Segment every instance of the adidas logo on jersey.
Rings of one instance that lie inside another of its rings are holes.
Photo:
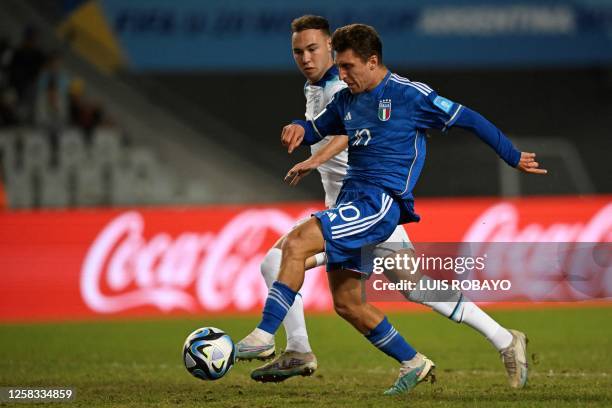
[[[345,121],[353,120],[352,119],[350,111],[348,112],[347,112],[344,118]]]

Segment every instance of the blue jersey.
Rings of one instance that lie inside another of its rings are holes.
[[[444,131],[454,125],[466,110],[471,114],[465,118],[473,118],[475,113],[461,105],[440,96],[427,85],[409,80],[389,72],[379,85],[371,91],[353,94],[347,89],[340,90],[323,111],[312,120],[298,123],[305,127],[305,143],[318,140],[328,135],[339,135],[344,134],[349,136],[349,166],[345,182],[352,180],[368,182],[384,188],[401,201],[407,202],[411,210],[413,198],[412,191],[417,182],[424,163],[426,151],[426,129],[439,129]],[[487,121],[478,115],[475,128],[470,128],[497,151],[511,165],[517,165],[520,154],[505,137],[495,127],[479,126]]]

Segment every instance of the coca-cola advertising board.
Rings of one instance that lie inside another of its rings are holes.
[[[216,206],[189,208],[97,209],[68,211],[0,212],[0,321],[85,319],[107,316],[144,316],[252,312],[260,311],[268,291],[258,268],[269,248],[299,221],[322,207],[319,203],[297,203],[265,206]],[[405,225],[412,242],[573,242],[612,243],[612,196],[558,197],[508,200],[490,199],[419,199],[416,208],[422,217],[421,223]],[[321,267],[307,272],[302,294],[307,311],[332,311],[332,306],[325,269]],[[612,279],[598,280],[598,298],[612,297]],[[506,279],[521,279],[521,268],[515,265],[506,272]],[[604,270],[609,272],[610,253],[603,254]]]

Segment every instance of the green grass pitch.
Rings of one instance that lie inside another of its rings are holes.
[[[418,313],[390,313],[390,319],[413,345],[436,362],[438,382],[421,384],[411,394],[399,397],[387,397],[380,394],[395,380],[397,364],[375,349],[351,327],[335,315],[309,315],[307,319],[312,344],[319,361],[319,369],[312,377],[291,379],[281,384],[261,384],[251,381],[248,374],[259,362],[237,363],[227,376],[215,382],[204,382],[191,377],[182,365],[181,346],[188,333],[201,326],[214,326],[226,330],[236,342],[258,322],[256,317],[203,317],[199,319],[173,319],[51,324],[0,325],[0,386],[68,386],[76,388],[76,401],[69,403],[52,403],[43,406],[107,406],[130,407],[144,406],[231,407],[358,406],[373,407],[463,407],[532,406],[537,407],[612,406],[612,307],[494,311],[492,315],[505,326],[524,330],[529,337],[530,375],[528,388],[514,391],[508,387],[500,358],[488,342],[468,327],[453,323],[432,312]],[[284,344],[284,335],[279,332],[278,343]]]

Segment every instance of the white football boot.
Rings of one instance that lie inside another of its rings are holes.
[[[274,357],[275,353],[275,345],[274,340],[270,343],[263,341],[252,332],[236,344],[236,360],[251,360],[255,359],[260,360],[266,360]]]
[[[501,357],[506,370],[510,386],[513,388],[522,388],[526,385],[528,377],[527,348],[527,343],[528,341],[525,334],[519,331],[510,329],[513,338],[511,344],[500,352]]]

